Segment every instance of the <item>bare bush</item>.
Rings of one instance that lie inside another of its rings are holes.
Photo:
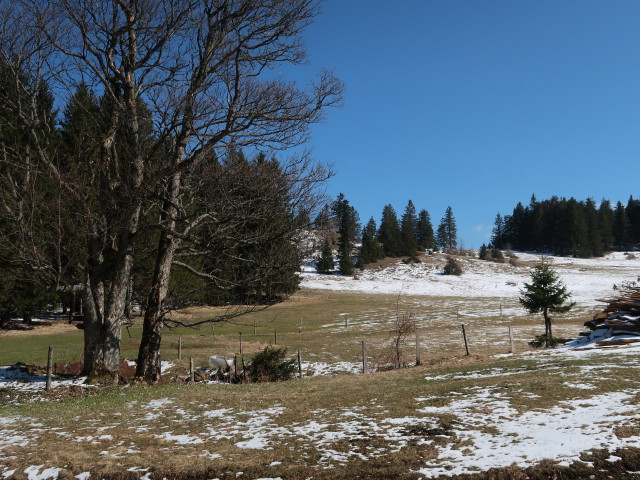
[[[404,354],[409,336],[414,334],[416,330],[416,322],[415,315],[413,310],[402,310],[397,309],[394,323],[390,332],[390,341],[389,352],[390,362],[394,364],[395,368],[399,368],[406,366],[407,362]]]

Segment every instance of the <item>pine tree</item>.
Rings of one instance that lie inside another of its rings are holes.
[[[435,243],[434,232],[430,217],[428,211],[423,209],[418,213],[417,238],[418,247],[424,250],[431,249],[435,249],[436,245]]]
[[[71,226],[73,233],[79,233],[80,227],[68,221],[73,212],[60,190],[58,182],[46,175],[42,175],[37,165],[38,153],[60,157],[60,144],[55,125],[54,99],[48,84],[37,78],[30,78],[17,67],[0,59],[0,158],[2,162],[0,169],[0,265],[2,272],[0,280],[0,324],[5,324],[13,314],[21,313],[26,324],[30,323],[36,311],[56,303],[58,296],[55,292],[68,287],[70,263],[75,267],[81,261],[82,251],[74,252],[64,249],[68,235],[60,226]]]
[[[585,244],[581,252],[581,256],[587,257],[596,256],[601,256],[603,252],[602,238],[599,232],[601,228],[600,225],[599,217],[595,202],[592,198],[588,198],[584,204],[585,226],[587,234],[585,240]]]
[[[617,202],[614,214],[614,226],[613,224],[614,242],[615,246],[621,249],[627,250],[633,247],[630,234],[630,224],[624,207],[621,202]]]
[[[630,239],[634,246],[640,243],[640,200],[634,199],[631,195],[625,209],[630,226],[629,231],[630,235]]]
[[[505,242],[505,228],[504,221],[500,213],[496,215],[494,227],[492,231],[491,241],[491,245],[497,248],[504,248]]]
[[[331,272],[334,268],[334,261],[332,247],[331,243],[329,239],[325,237],[319,258],[317,260],[316,264],[316,268],[317,272],[323,274],[327,274]]]
[[[478,258],[482,260],[487,260],[489,257],[489,251],[487,246],[483,243],[479,249]]]
[[[313,222],[313,228],[320,231],[325,232],[331,231],[334,227],[333,222],[331,218],[331,211],[329,205],[325,205],[321,210],[316,217]]]
[[[518,203],[509,217],[509,225],[507,229],[509,233],[507,241],[513,248],[525,250],[531,247],[527,233],[527,228],[526,224],[527,220],[527,213],[525,208],[520,201]]]
[[[358,225],[358,215],[354,207],[351,206],[345,196],[341,193],[332,205],[332,211],[338,230],[338,262],[341,275],[351,275],[354,269],[354,265],[351,255],[357,237]]]
[[[528,209],[528,216],[527,216],[529,225],[527,229],[529,233],[529,244],[527,248],[533,250],[541,250],[544,244],[543,232],[544,228],[544,218],[545,202],[538,202],[534,194],[532,195]]]
[[[378,240],[382,243],[385,256],[390,257],[396,257],[401,255],[402,248],[401,233],[396,213],[394,209],[391,205],[386,205],[383,210],[381,223],[378,232]]]
[[[376,237],[376,233],[377,229],[375,221],[372,216],[362,232],[362,244],[357,264],[360,268],[367,264],[375,262],[380,259],[384,258],[384,253],[382,250]]]
[[[576,304],[567,302],[571,296],[568,292],[566,287],[560,280],[556,272],[546,263],[542,262],[531,270],[531,283],[525,283],[519,300],[523,307],[530,313],[542,313],[545,324],[545,332],[544,339],[546,348],[553,344],[552,328],[552,319],[548,313],[566,313]]]
[[[417,258],[417,251],[418,247],[417,243],[418,225],[418,219],[413,201],[409,200],[401,220],[401,227],[402,249],[401,253],[410,257],[411,258]]]
[[[598,233],[601,237],[602,247],[604,251],[612,249],[614,242],[613,228],[615,215],[611,207],[611,204],[609,200],[602,199],[598,212],[598,216],[600,228]]]
[[[455,219],[453,215],[452,208],[448,206],[438,228],[437,235],[437,242],[439,247],[447,251],[451,251],[457,247],[457,228]]]

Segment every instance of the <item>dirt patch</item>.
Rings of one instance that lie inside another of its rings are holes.
[[[58,362],[53,364],[53,375],[72,378],[81,376],[83,371],[83,363],[79,361],[75,361],[71,362]],[[119,377],[126,383],[130,382],[135,375],[136,368],[135,363],[126,359],[121,359],[119,367]],[[38,365],[27,365],[25,368],[28,373],[32,375],[42,375],[46,374],[46,367]]]

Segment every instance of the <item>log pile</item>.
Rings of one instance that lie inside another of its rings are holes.
[[[590,330],[579,334],[589,342],[595,341],[597,347],[640,343],[640,287],[629,287],[622,291],[620,296],[612,299],[599,299],[597,300],[607,304],[603,311],[596,314],[593,319],[584,324]]]

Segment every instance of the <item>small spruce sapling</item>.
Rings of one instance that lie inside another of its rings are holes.
[[[531,282],[524,284],[519,300],[523,307],[530,313],[542,313],[544,318],[545,326],[544,343],[547,348],[555,344],[552,332],[552,317],[548,314],[553,313],[567,313],[575,304],[575,302],[568,302],[571,296],[566,287],[560,279],[554,269],[543,261],[532,269],[531,274]]]
[[[316,266],[317,272],[323,274],[327,274],[331,272],[334,268],[334,261],[331,242],[328,238],[325,238],[323,242],[323,246],[319,256],[317,260]]]
[[[248,376],[252,382],[272,382],[288,380],[295,375],[296,367],[296,360],[286,358],[287,349],[285,347],[279,348],[271,346],[267,346],[263,351],[259,352],[248,366]]]
[[[462,266],[458,260],[453,257],[449,256],[443,270],[443,275],[453,275],[460,276],[463,272]]]

